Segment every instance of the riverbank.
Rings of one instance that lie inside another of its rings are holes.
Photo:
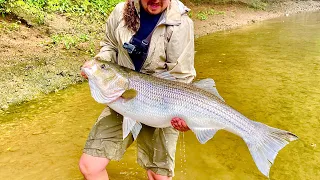
[[[199,14],[200,11],[204,12],[213,9],[216,13],[213,15],[208,15],[206,20],[201,20],[197,17],[193,17],[194,22],[195,26],[195,36],[198,37],[202,36],[219,31],[228,30],[243,26],[253,24],[262,21],[283,16],[290,16],[294,14],[305,12],[320,11],[320,1],[289,1],[287,2],[275,2],[267,6],[265,10],[259,10],[247,7],[247,6],[239,4],[227,5],[209,5],[195,6],[191,4],[187,4],[195,13],[192,14]]]
[[[76,47],[67,48],[72,44],[73,38],[68,41],[71,44],[54,44],[58,41],[51,36],[52,32],[70,31],[72,27],[65,16],[59,16],[57,21],[53,21],[46,27],[31,27],[25,23],[18,20],[14,17],[8,17],[0,19],[0,39],[0,83],[0,111],[5,111],[11,104],[17,104],[37,98],[52,92],[56,92],[71,85],[83,82],[83,78],[79,76],[79,67],[87,60],[98,51],[98,38],[95,42],[93,47],[90,52],[86,49],[91,45],[80,39]],[[218,31],[227,30],[273,18],[290,15],[302,12],[320,11],[320,1],[290,1],[288,2],[278,2],[267,6],[265,10],[258,10],[250,8],[245,4],[214,5],[210,4],[195,5],[190,3],[185,4],[192,9],[190,16],[194,20],[195,32],[195,37],[203,36]],[[102,30],[98,30],[100,34],[103,34]],[[88,38],[84,36],[83,39]]]

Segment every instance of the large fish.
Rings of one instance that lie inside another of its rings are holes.
[[[205,79],[191,84],[187,84],[173,81],[175,78],[166,72],[157,74],[156,77],[136,72],[110,62],[103,62],[93,61],[81,70],[88,76],[91,94],[97,102],[105,104],[117,112],[123,115],[123,139],[131,132],[135,139],[137,137],[141,128],[141,123],[153,127],[162,128],[171,126],[170,120],[174,117],[179,117],[184,119],[189,128],[194,132],[200,143],[205,143],[214,136],[217,131],[223,129],[233,133],[243,138],[246,143],[253,158],[258,168],[265,176],[269,177],[270,168],[279,151],[291,141],[295,140],[299,137],[290,132],[270,127],[264,124],[250,120],[243,115],[226,104],[214,87],[215,85],[213,79]]]

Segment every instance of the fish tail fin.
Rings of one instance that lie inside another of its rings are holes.
[[[270,127],[264,124],[257,122],[253,121],[256,127],[259,132],[259,135],[245,138],[244,139],[255,162],[257,167],[265,176],[269,177],[269,172],[272,164],[273,164],[276,157],[279,151],[283,148],[291,141],[298,139],[298,137],[292,133],[287,131],[282,130]]]

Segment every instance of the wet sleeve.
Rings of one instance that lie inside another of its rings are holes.
[[[123,6],[123,4],[119,3],[114,9],[109,16],[107,21],[106,24],[106,30],[104,40],[100,42],[100,44],[101,48],[99,53],[93,59],[105,61],[109,61],[116,62],[117,55],[118,51],[118,44],[116,39],[115,32],[118,26],[120,17],[122,17],[121,10]]]
[[[194,28],[192,20],[186,16],[182,16],[182,23],[178,26],[174,26],[172,34],[167,47],[167,64],[168,70],[178,81],[188,83],[192,82],[192,81],[196,75],[196,72],[194,66],[194,56],[195,52],[194,47]]]

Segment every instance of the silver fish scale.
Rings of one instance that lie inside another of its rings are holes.
[[[207,128],[211,126],[214,120],[218,126],[227,128],[242,135],[245,134],[250,133],[253,126],[249,120],[238,112],[234,110],[216,97],[204,91],[193,91],[189,87],[191,86],[184,86],[180,87],[176,85],[183,85],[183,83],[172,82],[163,80],[152,81],[142,78],[139,76],[134,76],[129,78],[129,88],[135,89],[138,93],[136,97],[126,103],[127,109],[134,109],[136,113],[142,115],[139,113],[146,114],[142,116],[147,116],[147,114],[151,114],[155,117],[168,117],[167,121],[176,116],[183,118],[187,121],[188,125],[192,127]],[[192,121],[188,121],[188,119],[195,119]]]

